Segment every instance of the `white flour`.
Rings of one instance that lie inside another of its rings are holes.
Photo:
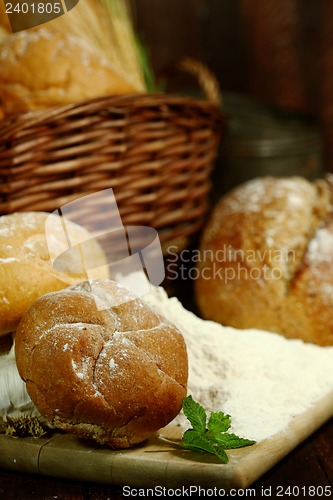
[[[321,398],[333,390],[333,347],[320,347],[297,340],[288,340],[276,334],[254,330],[238,330],[201,319],[183,308],[182,304],[175,298],[169,299],[162,288],[157,288],[143,298],[149,305],[176,325],[182,333],[187,345],[189,361],[189,375],[188,392],[207,409],[217,411],[221,410],[232,416],[232,431],[243,437],[260,441],[282,431],[294,417],[314,405]],[[181,415],[176,419],[188,428],[190,423]]]

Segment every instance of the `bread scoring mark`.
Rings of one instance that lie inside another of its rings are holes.
[[[161,324],[155,327],[146,330],[136,331],[123,332],[124,337],[122,340],[123,345],[133,347],[137,353],[139,359],[144,359],[148,360],[155,365],[159,373],[168,379],[174,384],[178,385],[180,387],[185,388],[186,382],[182,384],[175,379],[173,375],[168,374],[166,371],[161,368],[161,362],[159,356],[148,351],[148,352],[144,350],[139,346],[131,339],[129,339],[126,335],[139,333],[143,334],[150,331],[155,331],[157,335],[164,327],[169,327],[172,325],[165,323],[167,322],[162,322]],[[121,354],[123,357],[127,357],[127,352],[125,349]]]
[[[106,299],[105,295],[100,294],[100,295],[96,293],[96,287],[94,284],[94,288],[92,291],[92,285],[91,283],[95,280],[88,280],[81,283],[70,286],[67,290],[75,292],[79,292],[85,296],[90,302],[93,297],[95,301],[97,308],[101,310],[108,311],[113,318],[115,323],[115,328],[120,330],[121,326],[120,318],[119,317],[110,305],[105,299]]]

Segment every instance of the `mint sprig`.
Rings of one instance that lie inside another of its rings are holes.
[[[205,409],[189,395],[183,401],[182,407],[184,414],[193,427],[185,431],[180,444],[182,448],[202,453],[210,453],[217,456],[223,463],[227,463],[229,460],[225,450],[239,448],[255,444],[255,441],[238,437],[237,435],[228,432],[231,426],[231,417],[223,412],[211,412],[207,423],[207,415]]]

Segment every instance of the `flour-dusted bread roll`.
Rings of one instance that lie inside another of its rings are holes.
[[[92,50],[89,45],[73,35],[48,31],[41,29],[36,31],[23,31],[6,37],[0,45],[0,94],[6,114],[36,109],[42,109],[64,104],[72,103],[99,96],[110,94],[132,93],[136,91],[133,83]]]
[[[90,280],[61,291],[44,295],[31,306],[18,327],[15,339],[17,367],[32,400],[41,414],[54,426],[84,438],[90,438],[115,448],[125,448],[141,442],[173,419],[179,413],[186,390],[188,370],[186,345],[177,328],[154,312],[140,300],[131,295],[126,288],[110,280]]]
[[[21,318],[31,304],[40,296],[49,292],[59,290],[75,283],[85,280],[89,277],[108,277],[108,272],[104,252],[100,246],[84,228],[72,222],[67,220],[68,235],[72,244],[88,241],[85,247],[91,269],[83,269],[77,254],[66,253],[61,259],[61,266],[55,269],[51,258],[64,253],[68,247],[60,218],[55,215],[42,212],[19,212],[12,214],[0,216],[0,336],[15,330]],[[45,225],[47,219],[49,221],[48,246]]]
[[[265,177],[252,180],[238,187],[221,199],[214,210],[202,236],[198,278],[195,284],[196,299],[203,317],[242,329],[255,328],[266,330],[324,345],[333,345],[333,219],[332,210],[333,188],[331,178],[310,182],[300,177],[284,178]]]

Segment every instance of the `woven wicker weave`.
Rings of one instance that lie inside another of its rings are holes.
[[[6,120],[0,125],[0,214],[31,210],[52,211],[79,197],[109,188],[113,189],[124,225],[147,225],[157,229],[164,251],[172,243],[176,243],[180,249],[188,243],[188,238],[200,228],[207,209],[207,197],[210,187],[210,172],[217,151],[223,120],[219,107],[205,100],[201,101],[186,97],[168,94],[141,94],[137,95],[108,96],[46,110],[24,113]],[[89,216],[97,219],[104,216],[102,208]]]

